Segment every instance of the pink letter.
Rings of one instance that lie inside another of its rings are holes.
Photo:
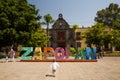
[[[65,52],[63,48],[59,47],[55,49],[55,57],[57,60],[60,59],[64,59],[64,52]]]

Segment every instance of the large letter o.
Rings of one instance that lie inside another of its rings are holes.
[[[55,56],[56,60],[64,59],[64,52],[65,52],[63,48],[59,47],[55,49]],[[61,54],[58,52],[61,52],[62,55],[58,55]]]

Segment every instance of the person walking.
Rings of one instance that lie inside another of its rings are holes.
[[[55,72],[56,74],[57,67],[59,67],[59,65],[56,61],[55,59],[54,59],[51,65],[52,70],[52,74],[54,78],[56,76]]]

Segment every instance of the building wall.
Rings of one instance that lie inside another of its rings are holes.
[[[80,47],[85,48],[87,44],[85,43],[86,41],[85,36],[85,32],[87,32],[89,28],[78,28],[74,30],[71,28],[70,27],[66,20],[64,19],[62,14],[60,14],[59,13],[58,18],[55,23],[54,23],[52,27],[49,31],[49,36],[51,36],[51,38],[49,42],[50,43],[50,47],[56,48],[57,47],[64,47],[62,48],[68,47],[66,48],[72,47],[76,47],[74,48]]]
[[[80,33],[80,35],[77,35],[81,38],[80,39],[76,39],[76,41],[74,42],[81,43],[81,47],[80,45],[81,48],[85,48],[87,46],[86,42],[85,33],[90,29],[88,28],[78,28],[75,30],[75,34]],[[76,35],[75,35],[76,37],[78,36]],[[80,46],[76,46],[78,47]]]

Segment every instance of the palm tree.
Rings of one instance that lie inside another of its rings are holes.
[[[47,38],[49,35],[49,24],[53,23],[55,21],[51,18],[53,17],[49,14],[46,14],[44,17],[44,21],[46,21],[42,23],[46,25],[47,25]],[[48,40],[48,45],[46,46],[49,46],[49,42]]]

